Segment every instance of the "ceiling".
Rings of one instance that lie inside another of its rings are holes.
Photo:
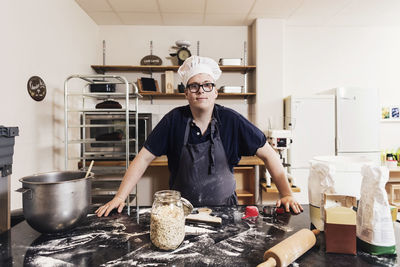
[[[84,11],[99,25],[167,25],[190,26],[244,26],[251,25],[256,18],[265,18],[284,19],[288,25],[311,26],[400,26],[400,0],[394,0],[75,0]]]

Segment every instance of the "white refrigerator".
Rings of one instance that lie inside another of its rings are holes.
[[[288,163],[291,164],[290,172],[301,190],[301,194],[296,197],[302,203],[308,203],[308,180],[310,161],[317,156],[332,156],[336,155],[351,156],[360,156],[376,162],[380,162],[379,139],[379,126],[380,120],[379,97],[378,90],[374,89],[342,87],[329,90],[316,95],[308,96],[290,96],[284,99],[284,125],[285,129],[291,130],[293,143],[288,151]],[[355,181],[354,185],[358,185],[361,181]]]
[[[380,162],[380,147],[379,142],[380,138],[379,134],[380,130],[380,110],[379,93],[378,89],[372,88],[348,88],[340,87],[330,91],[335,95],[336,103],[336,155],[352,156],[352,155],[365,157],[376,162]]]

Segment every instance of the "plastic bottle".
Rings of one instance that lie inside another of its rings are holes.
[[[396,155],[398,163],[397,165],[400,166],[400,146],[397,150]]]
[[[386,161],[386,152],[387,151],[383,150],[381,152],[381,165],[385,165]]]

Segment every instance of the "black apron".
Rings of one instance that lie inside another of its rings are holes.
[[[216,123],[214,118],[211,122],[211,137],[208,141],[198,144],[188,144],[188,139],[190,131],[190,124],[193,119],[188,119],[185,132],[183,145],[180,158],[178,171],[173,183],[172,189],[180,191],[182,196],[187,199],[195,206],[230,205],[238,205],[237,198],[235,191],[236,183],[233,173],[230,170],[221,139],[218,130],[215,138],[214,136],[216,129]]]

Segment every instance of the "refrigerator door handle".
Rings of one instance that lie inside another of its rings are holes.
[[[341,100],[351,100],[355,101],[356,99],[356,97],[354,96],[352,97],[340,97]]]

